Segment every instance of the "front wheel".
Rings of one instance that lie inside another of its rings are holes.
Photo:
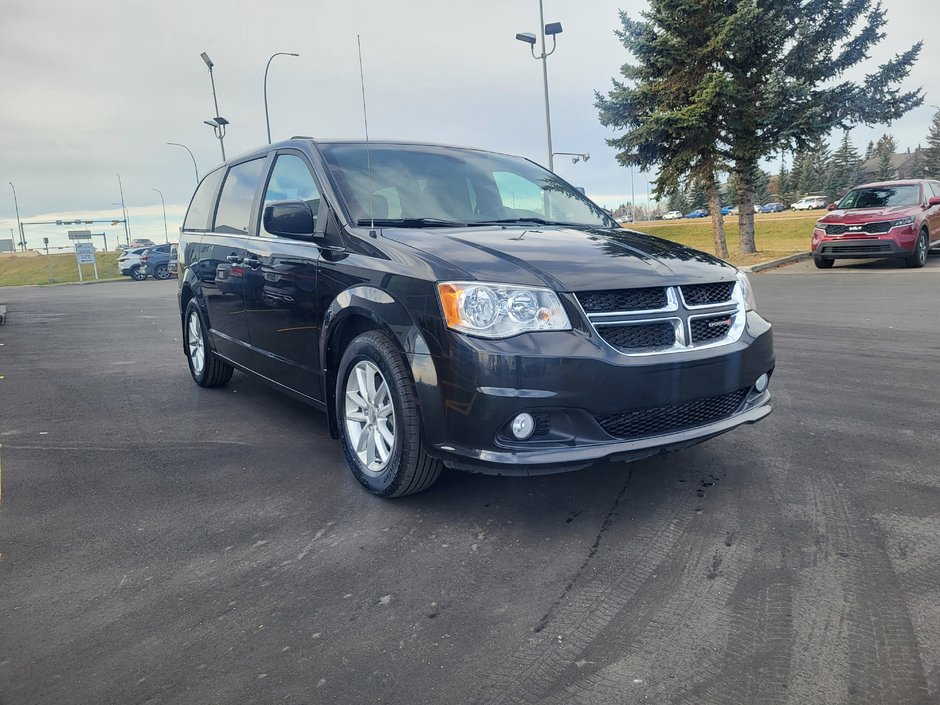
[[[834,261],[832,258],[814,257],[813,260],[816,267],[820,269],[827,269],[833,267]]]
[[[929,246],[927,231],[922,231],[919,236],[916,244],[914,252],[906,261],[907,266],[911,268],[920,268],[924,267],[927,261]]]
[[[147,278],[147,274],[140,269],[142,268],[138,265],[139,266],[132,267],[129,273],[131,278],[136,281],[142,281]]]
[[[209,347],[208,342],[207,329],[197,302],[193,298],[187,305],[184,316],[183,337],[184,347],[190,371],[195,382],[202,387],[213,387],[225,385],[231,378],[234,370],[231,366],[219,358],[215,354]]]
[[[340,363],[336,389],[336,413],[342,433],[342,441],[347,462],[354,476],[370,492],[383,497],[399,497],[426,490],[437,480],[442,468],[442,462],[431,457],[424,451],[414,389],[402,356],[395,344],[382,332],[372,331],[356,337],[347,348]]]

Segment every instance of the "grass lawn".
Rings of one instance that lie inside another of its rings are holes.
[[[0,257],[0,286],[14,286],[32,284],[47,284],[49,277],[48,263],[45,255],[25,257],[14,257],[4,255]],[[52,276],[56,283],[79,282],[75,253],[70,253],[48,255],[52,265]],[[118,252],[96,252],[96,257],[98,274],[100,279],[121,278],[117,266]],[[84,281],[94,281],[94,268],[90,265],[82,265]]]
[[[724,219],[730,262],[736,265],[750,265],[797,253],[809,251],[813,225],[826,211],[801,212],[788,211],[774,214],[755,214],[755,238],[758,251],[757,255],[742,256],[738,252],[738,217],[727,215]],[[676,221],[654,221],[629,224],[625,227],[690,246],[714,254],[714,248],[710,217]]]

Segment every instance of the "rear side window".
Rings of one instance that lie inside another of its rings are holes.
[[[930,187],[933,192],[933,197],[940,197],[940,182],[929,182]]]
[[[212,209],[214,197],[220,180],[224,170],[220,168],[207,175],[199,185],[193,197],[183,225],[184,230],[196,230],[203,231],[207,229]]]
[[[263,157],[235,165],[229,169],[220,196],[215,218],[214,231],[221,233],[246,235],[249,229],[253,202],[261,177],[266,158]]]

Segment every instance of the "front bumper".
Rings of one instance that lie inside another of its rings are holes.
[[[868,234],[841,236],[830,236],[818,228],[814,230],[812,242],[812,254],[817,257],[832,259],[847,259],[907,257],[913,255],[916,245],[917,233],[912,227],[907,226],[894,229],[885,235],[872,235]]]
[[[752,387],[761,374],[772,374],[774,361],[771,325],[755,313],[749,312],[745,332],[737,342],[709,349],[636,357],[621,355],[589,331],[547,332],[492,342],[454,333],[453,356],[409,355],[415,378],[427,451],[452,467],[491,474],[534,475],[577,469],[602,459],[633,460],[692,445],[742,425],[757,422],[771,412],[769,391],[758,392]],[[687,414],[689,421],[614,437],[600,425],[613,416],[668,419],[675,409],[685,410],[734,393],[741,394],[740,403],[717,416]],[[523,411],[536,417],[540,430],[526,441],[515,440],[509,430],[510,420]]]

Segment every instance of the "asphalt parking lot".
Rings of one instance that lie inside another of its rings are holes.
[[[0,332],[0,704],[71,703],[537,703],[924,704],[940,702],[940,410],[940,256],[918,271],[891,263],[843,264],[819,273],[807,262],[753,276],[761,313],[774,322],[778,365],[771,386],[775,410],[767,420],[685,451],[637,464],[601,464],[577,473],[530,479],[483,477],[448,471],[428,493],[388,502],[365,493],[348,473],[339,444],[329,439],[325,416],[237,373],[228,388],[204,391],[192,384],[180,349],[174,284],[150,281],[0,290],[9,315]]]

